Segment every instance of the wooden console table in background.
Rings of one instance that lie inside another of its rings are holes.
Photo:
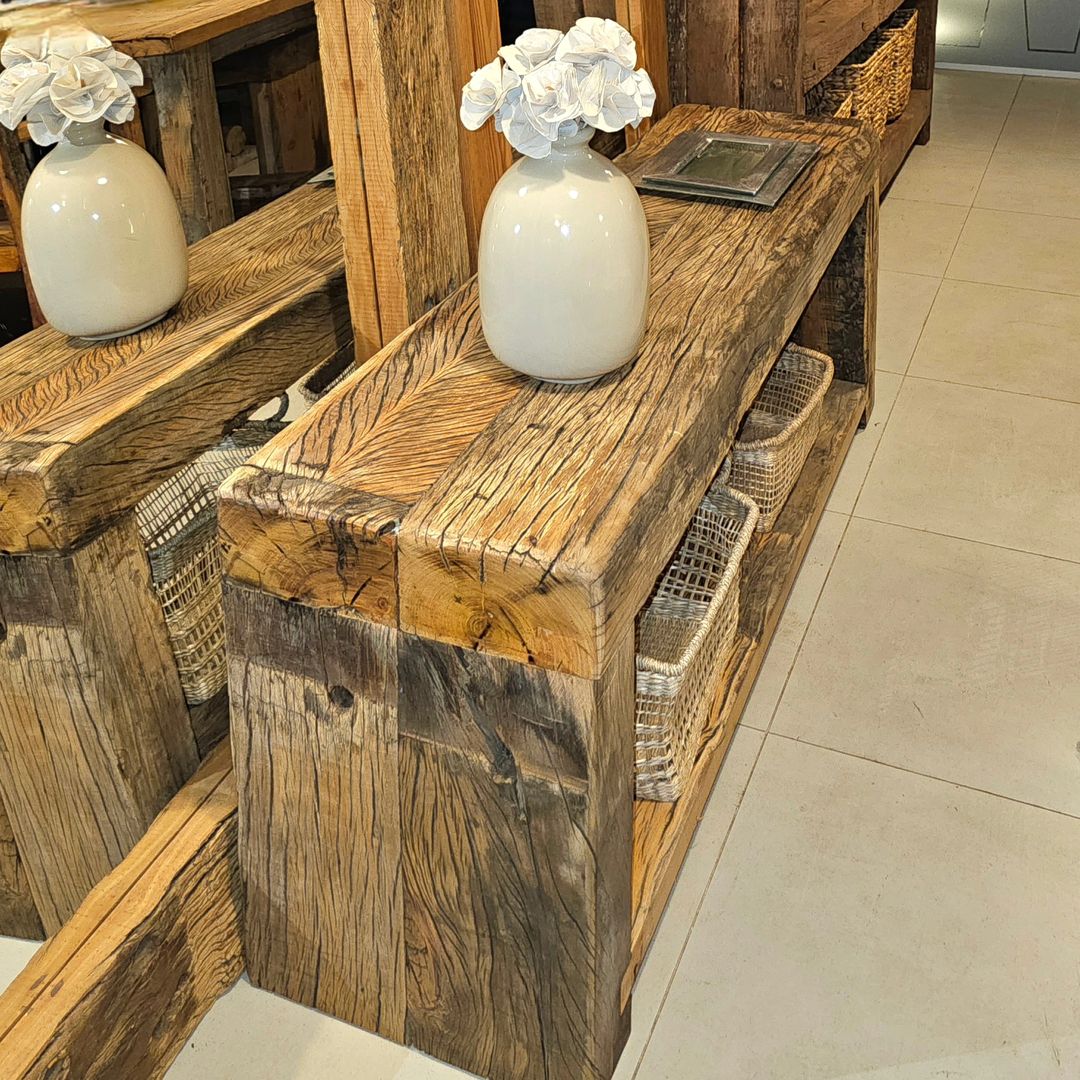
[[[238,790],[240,863],[246,886],[246,958],[252,982],[483,1075],[501,1079],[610,1077],[629,1029],[631,987],[845,452],[873,397],[879,143],[860,125],[689,106],[676,110],[647,134],[624,166],[696,126],[820,142],[825,150],[775,211],[645,198],[652,244],[653,288],[645,342],[634,364],[587,387],[532,382],[495,362],[482,337],[474,282],[461,288],[257,454],[222,489],[220,524],[225,556],[233,746]],[[737,649],[726,672],[716,672],[714,710],[689,789],[675,805],[633,802],[634,623],[786,340],[792,335],[836,360],[821,435],[775,530],[754,540],[743,570],[744,603]]]
[[[189,244],[234,221],[229,179],[214,88],[213,61],[315,24],[311,0],[138,0],[128,3],[93,4],[68,1],[0,12],[0,41],[17,27],[55,20],[73,19],[109,37],[118,48],[138,58],[154,93],[141,98],[150,110],[147,135],[155,144],[177,198]],[[4,175],[3,196],[13,230],[5,249],[0,235],[0,270],[19,267],[17,222],[22,191],[17,178],[26,171],[14,158],[19,149],[13,140],[0,138],[0,166]],[[143,144],[144,140],[138,121],[135,130],[123,132]]]
[[[334,187],[307,185],[192,247],[190,286],[176,313],[141,333],[104,343],[79,342],[43,326],[0,350],[0,933],[26,936],[57,931],[99,879],[121,860],[227,727],[225,695],[188,709],[133,511],[137,502],[275,394],[348,342],[351,335]]]

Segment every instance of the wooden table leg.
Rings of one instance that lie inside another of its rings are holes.
[[[156,115],[156,128],[164,167],[177,199],[188,241],[192,243],[229,224],[234,220],[223,140],[216,98],[209,46],[203,45],[178,53],[146,58],[142,61],[153,84],[153,105]]]
[[[825,353],[834,360],[836,379],[865,384],[867,388],[866,410],[860,426],[865,427],[873,409],[876,360],[877,276],[878,252],[878,194],[876,186],[849,228],[798,325],[794,337],[802,344]]]
[[[198,766],[197,748],[161,610],[151,588],[149,564],[131,513],[97,537],[69,554],[0,556],[0,789],[42,922],[49,934],[57,931],[92,888],[138,841],[157,813]]]
[[[600,680],[568,676],[405,635],[331,610],[306,608],[231,583],[226,589],[234,754],[237,768],[240,855],[247,896],[246,957],[252,982],[488,1077],[506,1080],[609,1078],[628,1032],[629,1006],[620,1011],[620,991],[630,954],[634,679],[633,640],[623,643]]]

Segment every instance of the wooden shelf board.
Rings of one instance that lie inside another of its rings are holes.
[[[690,783],[677,803],[635,802],[634,813],[633,893],[634,910],[630,967],[623,984],[625,1002],[667,903],[738,722],[794,582],[865,407],[867,390],[862,385],[835,380],[826,398],[821,432],[796,486],[772,531],[756,536],[746,556],[742,577],[742,611],[738,636],[731,660],[717,679],[718,692]]]
[[[802,74],[804,90],[809,89],[823,79],[882,22],[890,16],[906,0],[810,0],[805,14]]]
[[[879,170],[880,187],[883,192],[899,169],[930,113],[932,93],[928,90],[913,89],[906,111],[897,119],[888,125],[885,135],[882,140],[881,155]]]

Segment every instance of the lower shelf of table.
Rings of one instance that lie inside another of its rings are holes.
[[[913,89],[903,114],[887,126],[882,142],[879,172],[880,187],[883,192],[899,170],[930,114],[932,95],[930,90]]]
[[[826,398],[821,432],[797,484],[773,530],[755,537],[743,563],[740,631],[727,668],[717,682],[719,689],[689,786],[676,803],[636,802],[634,813],[633,894],[634,907],[631,961],[623,986],[625,1001],[666,905],[732,737],[808,547],[865,408],[866,389],[861,385],[835,380]]]

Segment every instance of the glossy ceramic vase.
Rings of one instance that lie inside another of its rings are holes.
[[[188,273],[187,247],[179,213],[169,184],[155,160],[136,144],[105,132],[102,122],[72,125],[63,140],[42,160],[32,174],[22,204],[22,234],[27,267],[43,315],[56,329],[73,336],[95,339],[115,337],[138,330],[161,319],[179,302],[186,288]]]
[[[616,166],[587,147],[594,129],[586,128],[555,141],[548,159],[521,158],[504,174],[494,188],[483,217],[478,260],[479,297],[484,335],[493,354],[507,366],[536,378],[556,382],[586,382],[618,368],[635,357],[644,332],[649,286],[649,241],[644,211],[634,186]]]

